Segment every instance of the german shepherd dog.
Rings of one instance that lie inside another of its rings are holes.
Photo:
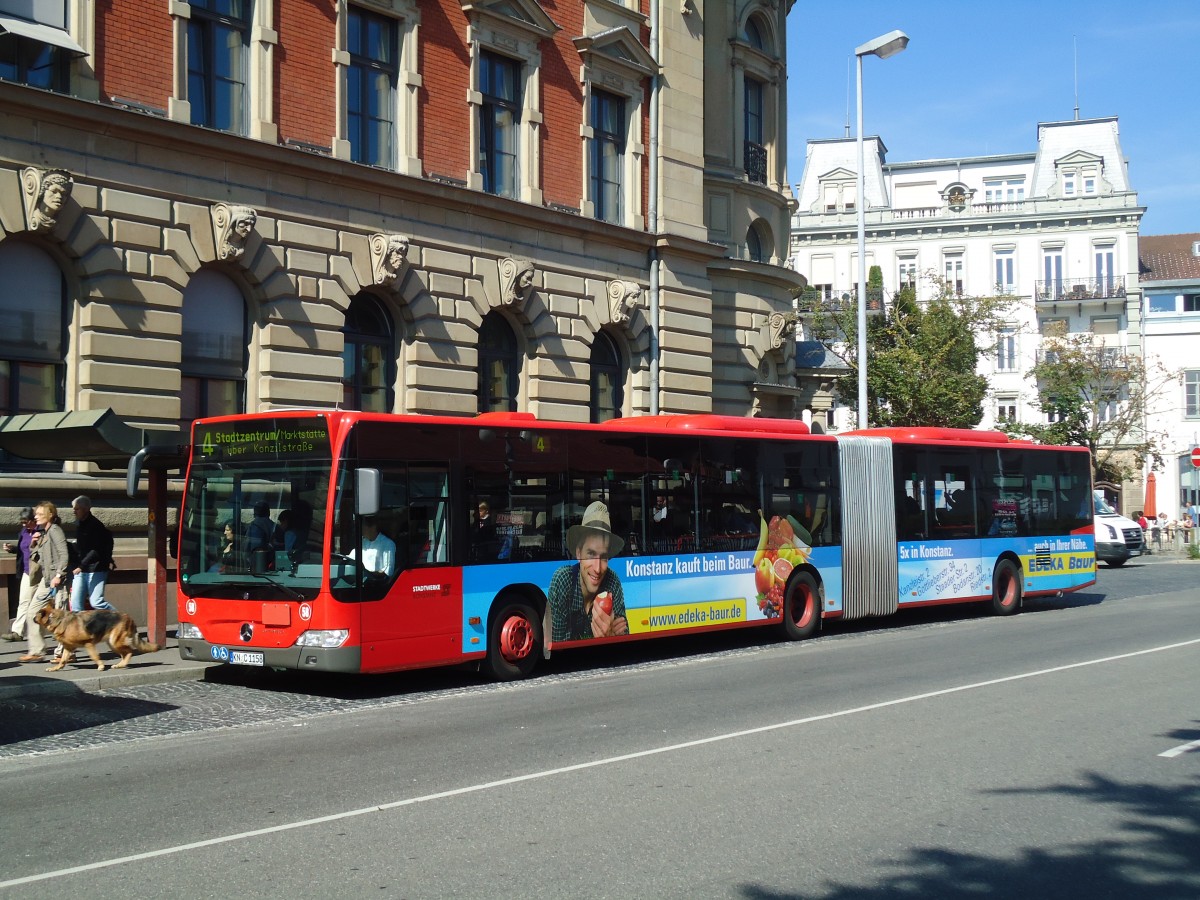
[[[46,670],[51,672],[63,669],[78,647],[84,647],[95,662],[99,671],[106,669],[97,649],[97,643],[106,642],[121,658],[114,668],[125,668],[134,654],[154,652],[160,649],[159,645],[142,640],[132,616],[115,610],[94,610],[75,612],[46,606],[39,610],[33,620],[51,632],[64,651],[57,662]]]

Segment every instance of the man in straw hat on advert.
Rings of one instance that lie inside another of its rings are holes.
[[[612,533],[608,508],[603,502],[595,501],[588,506],[579,525],[572,526],[567,532],[567,546],[577,563],[558,568],[551,580],[548,595],[551,623],[551,641],[556,642],[608,637],[628,634],[628,625],[621,583],[616,573],[609,569],[609,558],[619,555],[624,545],[623,539]]]

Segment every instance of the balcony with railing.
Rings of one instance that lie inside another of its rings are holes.
[[[1126,370],[1129,365],[1129,351],[1123,347],[1096,347],[1088,349],[1082,356],[1091,365],[1097,369],[1104,370]],[[1041,364],[1058,364],[1064,356],[1059,351],[1052,349],[1038,349],[1036,353],[1036,363]]]
[[[812,314],[819,311],[834,313],[857,309],[857,287],[826,292],[809,288],[801,292],[797,299],[796,311],[801,314]],[[884,307],[884,293],[882,289],[868,287],[866,294],[868,312],[881,312]]]
[[[747,140],[744,145],[745,172],[748,180],[752,183],[765,185],[767,181],[767,151],[764,146]]]
[[[1034,216],[1041,218],[1049,216],[1060,217],[1094,216],[1098,213],[1139,207],[1136,193],[1129,192],[1071,198],[1038,198],[1016,201],[971,203],[960,209],[945,204],[933,206],[900,208],[869,208],[865,213],[867,227],[876,227],[894,224],[912,224],[929,219],[956,220],[990,217],[1012,218]],[[825,228],[855,224],[856,214],[853,209],[820,209],[795,215],[793,222],[799,228]]]
[[[1080,302],[1123,300],[1126,296],[1124,276],[1111,276],[1106,278],[1094,279],[1060,279],[1035,282],[1037,303]]]

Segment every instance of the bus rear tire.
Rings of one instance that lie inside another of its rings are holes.
[[[522,679],[530,675],[536,666],[542,648],[541,619],[533,608],[523,602],[505,602],[493,619],[490,629],[487,656],[488,669],[494,678],[503,681]]]
[[[801,640],[809,637],[816,632],[820,622],[820,590],[814,578],[808,571],[795,572],[789,581],[785,593],[782,615],[782,623],[786,637],[790,640]]]
[[[995,566],[992,585],[992,610],[997,615],[1012,615],[1018,612],[1021,607],[1023,582],[1020,567],[1010,559],[1001,559]]]

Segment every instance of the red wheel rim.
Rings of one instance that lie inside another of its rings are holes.
[[[1017,591],[1015,578],[1011,572],[1003,571],[1000,576],[998,586],[999,601],[1001,606],[1008,607],[1014,604],[1016,600]]]
[[[799,607],[793,601],[792,616],[794,624],[799,628],[807,627],[815,613],[812,592],[807,585],[802,584],[796,588],[795,597],[800,603]]]
[[[526,617],[518,615],[513,615],[505,621],[500,634],[500,651],[503,658],[511,662],[515,662],[524,659],[531,653],[534,642],[533,628]]]

